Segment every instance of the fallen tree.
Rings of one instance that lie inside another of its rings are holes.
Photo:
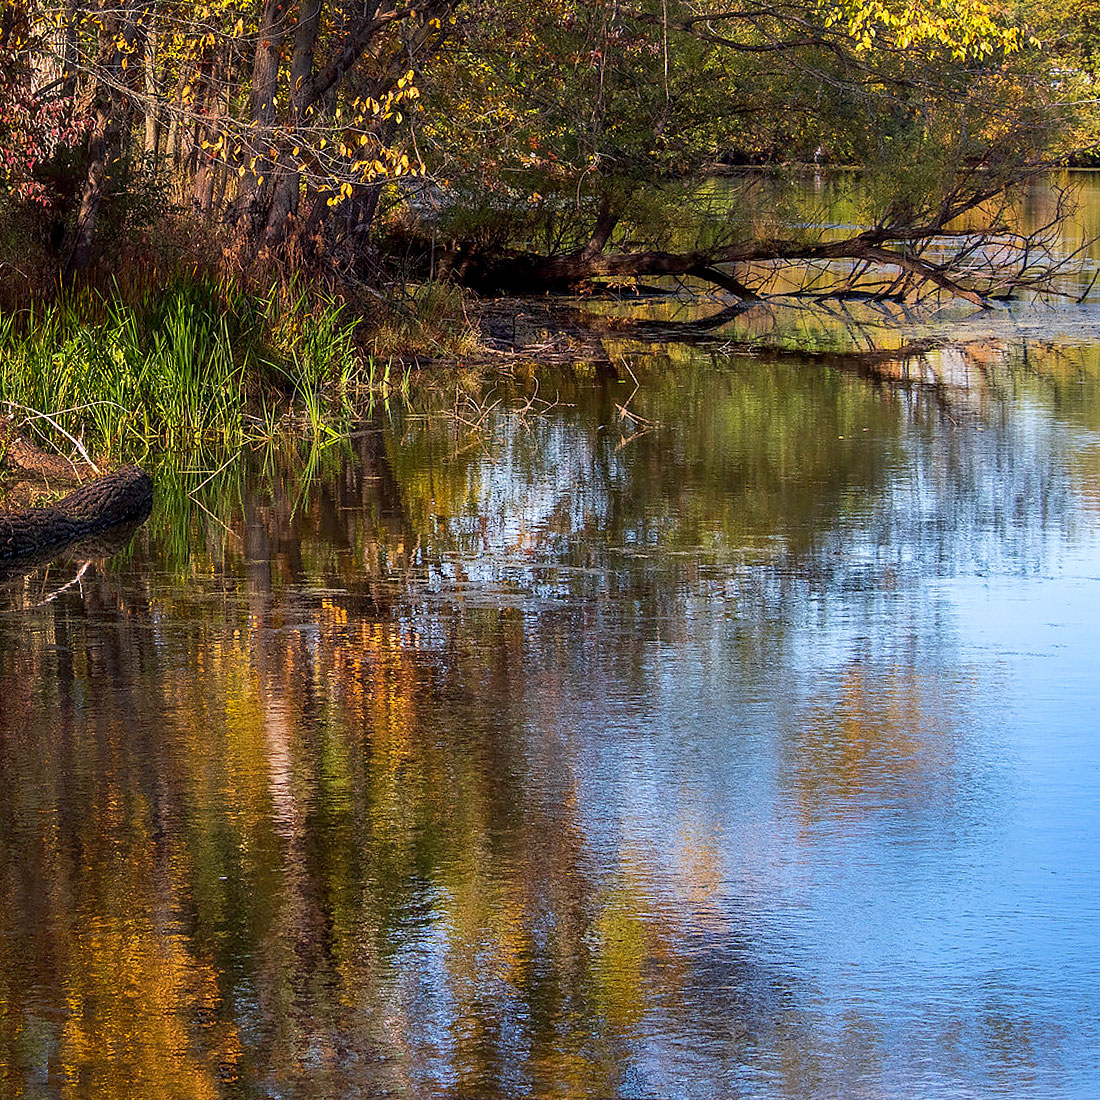
[[[489,251],[469,243],[438,253],[437,275],[452,278],[480,294],[528,294],[577,290],[600,280],[688,278],[711,284],[743,300],[756,300],[768,294],[767,283],[775,280],[775,268],[851,261],[863,267],[858,273],[843,272],[827,289],[802,288],[788,293],[903,300],[930,287],[980,306],[1024,289],[1052,289],[1058,272],[1069,270],[1073,257],[1048,257],[1040,268],[1023,235],[970,233],[949,237],[956,246],[949,260],[931,260],[924,253],[944,239],[943,231],[919,228],[900,231],[879,227],[839,240],[815,243],[763,240],[717,248],[675,252],[661,250],[607,251],[602,247],[549,256],[514,250]],[[987,256],[980,268],[967,269],[966,260],[980,249],[996,249],[1007,262],[1001,265]]]
[[[153,485],[147,473],[135,466],[126,466],[82,486],[53,504],[0,513],[0,561],[9,561],[39,554],[48,550],[57,551],[84,538],[123,524],[140,522],[147,518],[152,505]]]
[[[406,187],[407,207],[385,243],[412,259],[418,273],[450,278],[485,296],[587,290],[606,282],[690,279],[745,300],[784,294],[913,300],[928,294],[949,295],[980,305],[1026,290],[1052,290],[1076,258],[1059,238],[1067,204],[1058,200],[1050,218],[1034,218],[1027,189],[1091,134],[1064,82],[1052,76],[1050,55],[1021,27],[1008,25],[990,8],[965,2],[868,4],[858,0],[775,0],[750,6],[723,0],[633,0],[629,3],[532,5],[521,0],[470,1],[475,13],[443,79],[426,87],[421,149],[434,179]]]
[[[684,250],[646,246],[632,229],[616,235],[620,216],[604,217],[583,245],[560,251],[540,252],[465,239],[436,242],[421,234],[405,234],[402,245],[406,253],[431,262],[433,275],[457,281],[480,295],[525,295],[582,291],[603,283],[654,280],[693,280],[716,287],[744,302],[786,296],[907,302],[938,293],[983,306],[1023,292],[1081,294],[1082,288],[1071,281],[1091,241],[1066,243],[1061,230],[1073,200],[1067,190],[1052,189],[1052,212],[1038,225],[1023,230],[1001,183],[949,197],[934,211],[912,222],[887,218],[876,224],[843,234],[824,226],[816,236],[803,231],[790,235],[714,241]]]
[[[0,416],[0,455],[5,465],[42,477],[87,482],[55,502],[40,506],[0,510],[0,563],[47,559],[76,543],[123,525],[140,524],[149,516],[153,498],[153,486],[149,475],[138,467],[129,465],[102,476],[89,461],[68,459],[45,452],[27,441],[8,418]]]

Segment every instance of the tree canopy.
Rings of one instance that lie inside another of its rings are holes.
[[[1072,104],[1092,70],[1086,20],[1060,32],[1057,54],[1034,38],[1035,11],[999,9],[977,0],[446,0],[217,0],[206,3],[135,0],[16,0],[0,21],[0,177],[9,202],[36,210],[38,231],[67,276],[75,276],[120,235],[103,228],[131,226],[169,208],[202,230],[236,261],[328,264],[350,279],[376,279],[379,234],[438,273],[484,290],[545,290],[597,279],[672,275],[702,278],[744,297],[758,293],[779,264],[845,260],[890,273],[878,290],[900,295],[925,282],[977,299],[998,290],[989,258],[1028,254],[1028,242],[1000,233],[998,201],[1013,185],[1090,140],[1089,119]],[[702,179],[737,167],[793,164],[859,167],[867,197],[848,231],[801,223],[764,173],[741,172],[725,193],[719,217]],[[930,258],[925,245],[955,233],[962,263]]]

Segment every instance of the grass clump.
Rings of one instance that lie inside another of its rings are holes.
[[[441,282],[427,283],[407,286],[403,294],[394,293],[382,306],[374,328],[369,337],[372,354],[381,362],[428,359],[453,361],[462,359],[474,353],[478,345],[478,325],[469,315],[467,299],[460,287]]]
[[[309,300],[303,295],[288,304],[282,295],[257,296],[210,276],[195,276],[142,292],[135,300],[91,290],[69,293],[52,302],[0,313],[0,404],[49,412],[61,428],[80,436],[91,450],[114,457],[150,449],[181,450],[216,442],[224,446],[240,446],[257,434],[257,423],[270,428],[295,401],[304,406],[316,432],[322,429],[330,392],[354,386],[360,374],[355,322],[335,300]],[[269,410],[262,418],[255,415],[257,406]]]

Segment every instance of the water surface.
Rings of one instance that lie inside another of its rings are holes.
[[[161,470],[159,509],[128,550],[90,565],[65,560],[0,585],[0,1094],[33,1097],[886,1097],[1090,1097],[1100,1089],[1100,647],[1100,356],[1085,329],[1034,337],[1032,313],[1001,317],[977,342],[916,364],[907,385],[816,361],[730,355],[712,347],[622,348],[635,375],[581,368],[542,374],[539,394],[554,404],[534,415],[530,379],[475,399],[447,393],[411,412],[379,410],[345,448],[237,463],[188,497],[209,471]]]

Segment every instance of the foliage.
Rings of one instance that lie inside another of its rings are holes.
[[[721,166],[801,162],[859,164],[873,181],[864,224],[912,233],[922,241],[1084,139],[1083,122],[1063,91],[1080,100],[1081,80],[1053,80],[1051,60],[1031,32],[1028,11],[1006,12],[978,0],[771,0],[750,8],[724,0],[408,0],[351,6],[317,0],[111,5],[105,0],[22,0],[0,39],[0,67],[8,109],[0,123],[11,134],[7,192],[45,197],[52,164],[55,215],[66,232],[57,256],[66,279],[89,270],[105,232],[113,243],[158,219],[158,196],[165,195],[210,237],[233,273],[308,271],[344,284],[385,282],[392,270],[377,250],[379,214],[386,215],[382,243],[428,256],[427,278],[436,276],[435,248],[502,253],[514,248],[544,256],[654,249],[707,250],[698,270],[729,262],[715,251],[758,239],[788,247],[809,239],[765,189],[744,188],[745,203],[718,225],[690,202],[694,181]],[[444,260],[437,271],[476,284],[468,264]]]
[[[230,212],[244,253],[325,232],[333,210],[352,198],[369,203],[377,179],[398,178],[415,169],[407,143],[408,115],[418,99],[416,64],[448,35],[453,0],[367,5],[358,11],[321,0],[266,0],[245,4],[142,3],[119,7],[104,0],[24,0],[5,18],[0,39],[0,132],[16,138],[6,143],[9,186],[43,197],[43,161],[80,145],[83,175],[62,203],[69,230],[67,266],[72,273],[87,268],[102,198],[149,173],[169,179],[174,198],[204,216]]]
[[[600,277],[691,274],[744,296],[744,281],[729,265],[760,260],[799,263],[842,256],[820,252],[828,231],[792,219],[782,191],[744,173],[733,203],[716,214],[699,179],[738,164],[858,164],[870,185],[845,258],[895,268],[884,289],[895,279],[935,282],[978,298],[983,291],[962,285],[955,270],[934,272],[910,261],[962,214],[980,207],[1068,149],[1072,112],[1062,101],[1037,40],[1023,27],[978,0],[905,4],[792,0],[745,8],[720,0],[636,0],[630,4],[561,0],[537,6],[508,1],[468,4],[461,35],[425,79],[417,144],[433,180],[409,191],[419,232],[401,219],[393,243],[417,243],[434,268],[484,291],[563,289]],[[979,242],[969,239],[956,252],[973,254]]]
[[[1017,0],[1011,9],[1015,18],[1028,25],[1042,44],[1042,55],[1050,86],[1057,89],[1060,100],[1074,106],[1064,114],[1059,135],[1061,151],[1069,162],[1078,163],[1096,158],[1100,142],[1100,116],[1096,89],[1100,73],[1100,5],[1093,0],[1067,5],[1053,5],[1037,0]]]
[[[32,24],[27,3],[10,3],[0,17],[0,181],[14,197],[47,207],[57,198],[48,187],[48,168],[57,151],[76,144],[85,132],[86,122],[75,108],[70,94],[37,88],[34,58],[45,46],[41,28]]]

